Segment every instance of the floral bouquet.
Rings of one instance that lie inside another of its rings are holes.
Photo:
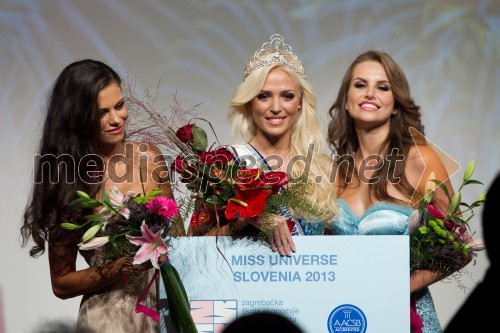
[[[421,208],[410,216],[410,244],[411,272],[421,269],[431,270],[448,275],[464,267],[471,259],[475,252],[484,249],[483,239],[473,240],[472,235],[466,231],[470,228],[468,224],[474,215],[473,209],[482,205],[485,200],[485,192],[470,205],[461,201],[462,189],[468,184],[482,184],[481,182],[471,179],[475,165],[472,160],[466,168],[461,185],[456,193],[451,198],[444,184],[434,179],[434,173],[430,175],[427,183],[425,196],[421,202]],[[451,203],[445,213],[441,212],[431,203],[435,191],[438,186],[443,190]],[[466,208],[460,211],[461,206]]]
[[[218,143],[218,138],[209,121],[197,117],[193,109],[184,110],[174,96],[174,105],[166,112],[157,111],[155,106],[158,96],[146,90],[143,98],[138,97],[134,90],[134,84],[132,80],[123,86],[126,97],[128,110],[134,114],[133,119],[142,119],[145,114],[147,119],[132,125],[127,135],[137,141],[153,142],[168,156],[177,156],[171,168],[181,176],[180,184],[172,180],[172,186],[179,204],[179,213],[184,221],[189,219],[191,230],[200,236],[213,227],[212,222],[222,216],[227,219],[254,217],[260,214],[260,218],[264,227],[272,227],[271,216],[281,210],[282,206],[295,207],[295,212],[325,220],[332,218],[312,203],[304,196],[310,184],[305,177],[299,177],[293,186],[287,186],[288,180],[285,173],[264,171],[258,168],[246,173],[242,171],[251,169],[245,165],[234,165],[232,153],[225,147],[209,149],[206,131],[187,120],[192,119],[208,122]],[[290,229],[296,224],[293,220],[287,220]],[[186,189],[192,194],[184,195]],[[253,194],[259,194],[258,198],[253,198]],[[251,180],[257,176],[255,183]]]
[[[307,183],[301,180],[292,186],[287,186],[289,182],[286,172],[277,171],[265,171],[258,167],[250,168],[243,162],[239,164],[233,163],[233,155],[227,147],[221,147],[207,150],[207,135],[203,129],[193,124],[188,124],[181,127],[175,132],[177,137],[186,147],[175,159],[172,169],[179,174],[182,182],[192,194],[192,198],[196,199],[194,210],[190,223],[192,229],[195,234],[202,234],[213,227],[213,220],[204,215],[208,214],[214,217],[218,228],[221,213],[229,223],[238,219],[249,218],[260,216],[265,230],[271,214],[277,214],[282,206],[292,206],[298,211],[320,217],[324,217],[325,213],[307,200],[303,195],[306,191]],[[289,229],[293,228],[295,222],[288,220]]]
[[[459,270],[468,264],[477,251],[485,249],[483,239],[472,240],[473,233],[466,232],[470,228],[468,223],[474,216],[473,209],[482,205],[485,201],[485,192],[481,195],[470,205],[461,201],[462,195],[462,190],[466,185],[483,183],[472,179],[475,165],[472,160],[465,170],[462,182],[457,192],[451,197],[445,185],[434,178],[434,173],[431,173],[426,185],[425,196],[421,201],[421,207],[412,214],[409,219],[410,237],[410,273],[423,269],[434,271],[446,276]],[[448,198],[450,204],[446,212],[442,212],[432,204],[433,196],[437,187],[441,188]],[[412,297],[411,304],[411,324],[414,333],[420,332],[423,325],[420,317],[416,311],[416,300]],[[463,211],[459,207],[464,207]]]
[[[134,291],[138,286],[138,274],[130,269],[130,265],[137,265],[150,261],[155,270],[154,276],[146,289],[150,288],[157,275],[161,273],[168,300],[173,325],[181,332],[197,333],[197,331],[190,313],[190,307],[185,289],[176,270],[168,261],[168,248],[164,240],[168,233],[174,226],[174,220],[179,209],[175,201],[163,195],[161,189],[153,189],[148,195],[142,196],[129,191],[125,196],[115,187],[107,194],[103,188],[101,201],[91,198],[86,192],[77,191],[78,198],[70,204],[90,209],[102,207],[98,214],[87,215],[83,224],[72,222],[61,223],[61,227],[69,230],[86,229],[78,246],[80,250],[91,250],[104,247],[105,259],[110,261],[125,257],[131,258],[124,266],[123,272],[128,278],[127,291]],[[137,300],[136,312],[142,312],[158,321],[160,317],[157,312],[141,304],[142,296]],[[162,257],[167,257],[165,262]]]

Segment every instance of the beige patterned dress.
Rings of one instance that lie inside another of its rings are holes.
[[[154,274],[154,268],[142,274],[144,275],[140,277],[141,287],[134,293],[127,292],[126,285],[120,281],[111,286],[94,293],[83,296],[79,311],[77,323],[77,332],[88,333],[124,333],[128,332],[139,333],[155,333],[160,332],[159,323],[143,313],[136,313],[135,310],[138,297],[143,293]],[[158,278],[153,283],[147,295],[141,303],[157,312]],[[90,266],[100,265],[104,263],[102,251],[98,250],[89,251],[82,251],[81,253]]]

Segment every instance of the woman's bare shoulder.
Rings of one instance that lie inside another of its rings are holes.
[[[437,152],[432,148],[428,146],[418,146],[414,146],[409,149],[407,163],[407,167],[420,171],[423,171],[427,169],[438,169],[445,168]]]
[[[432,178],[444,181],[448,178],[448,174],[444,165],[438,153],[430,146],[425,146],[419,145],[411,147],[408,153],[408,157],[405,169],[406,175],[410,184],[421,192],[425,187],[425,185],[429,176],[433,175]]]

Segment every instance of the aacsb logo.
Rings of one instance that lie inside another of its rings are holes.
[[[328,330],[330,333],[341,332],[366,333],[367,323],[366,318],[363,312],[357,307],[353,305],[348,304],[344,304],[337,307],[331,312],[328,318]]]

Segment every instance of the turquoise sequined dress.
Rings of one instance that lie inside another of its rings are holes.
[[[355,214],[344,200],[338,198],[339,211],[332,226],[332,235],[407,235],[409,232],[407,220],[413,211],[413,208],[386,202],[378,202],[374,204],[361,216]],[[417,299],[416,304],[418,313],[422,319],[424,325],[422,333],[438,333],[442,332],[430,291],[427,288],[415,294]]]

